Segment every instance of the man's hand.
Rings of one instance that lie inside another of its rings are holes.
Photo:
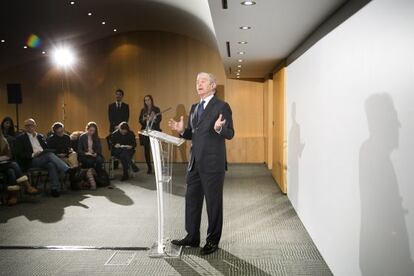
[[[171,129],[181,134],[184,132],[184,118],[182,115],[180,118],[180,121],[178,122],[172,119],[169,120],[168,125]]]
[[[217,119],[215,123],[214,128],[216,132],[221,132],[223,126],[226,122],[225,118],[224,120],[222,114],[220,114],[218,119]]]
[[[41,151],[37,151],[33,152],[33,157],[36,157],[40,155]]]
[[[115,147],[116,148],[120,148],[121,146],[119,143],[115,144],[114,148]]]

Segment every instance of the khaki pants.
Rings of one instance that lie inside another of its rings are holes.
[[[77,154],[76,152],[72,152],[70,153],[69,153],[68,157],[65,157],[61,158],[68,166],[72,168],[77,167],[79,166],[78,157],[77,159]]]

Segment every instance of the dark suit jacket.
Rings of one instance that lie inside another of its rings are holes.
[[[28,135],[27,133],[24,133],[16,137],[15,148],[16,161],[17,161],[22,168],[26,169],[29,167],[32,160],[33,149]],[[43,135],[38,133],[36,138],[37,138],[39,142],[43,149],[48,149],[47,144]]]
[[[198,120],[197,115],[198,103],[192,105],[187,127],[181,137],[192,141],[191,155],[188,169],[191,171],[196,163],[199,170],[203,172],[224,172],[227,166],[226,157],[226,152],[225,139],[233,139],[234,133],[231,108],[227,103],[220,100],[214,96],[208,104],[202,116]],[[219,135],[214,129],[214,125],[221,113],[226,121]]]
[[[80,157],[85,156],[85,154],[88,150],[88,137],[86,132],[79,137],[78,144],[78,148],[77,152]],[[92,147],[93,151],[99,155],[102,155],[102,148],[101,143],[99,139],[95,139],[94,138]]]
[[[66,134],[65,134],[61,137],[55,134],[52,134],[52,135],[48,137],[46,141],[49,148],[55,150],[56,155],[57,154],[69,154],[70,149],[72,145],[71,144],[70,136]]]
[[[128,122],[129,120],[129,105],[125,103],[121,102],[121,108],[117,110],[116,103],[114,102],[108,106],[108,116],[110,124],[110,132],[112,133],[114,130],[115,126],[119,125],[120,123],[124,121]]]

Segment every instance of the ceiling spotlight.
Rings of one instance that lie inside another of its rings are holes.
[[[104,21],[102,21],[101,24],[104,25],[107,23]]]
[[[249,26],[241,26],[240,29],[244,30],[248,30],[252,28]]]
[[[243,59],[238,59],[238,61],[239,63],[243,62]]]
[[[53,61],[54,61],[56,65],[63,68],[68,67],[74,64],[75,62],[75,57],[73,53],[70,49],[66,48],[56,48],[52,54]]]
[[[248,44],[248,42],[246,41],[239,41],[238,44]]]
[[[92,16],[92,13],[90,12],[86,15],[91,16]]]
[[[239,79],[241,77],[239,76],[235,77]]]
[[[24,45],[23,48],[26,49],[27,49],[27,45]]]
[[[114,32],[118,32],[117,31],[116,27],[115,29],[113,29]]]
[[[239,65],[236,66],[239,68],[241,68],[243,66],[239,64]]]
[[[43,56],[45,53],[46,55],[46,51],[42,51]]]
[[[239,73],[242,71],[240,69],[236,71]]]
[[[251,6],[256,4],[256,2],[254,1],[245,1],[241,2],[242,5],[247,6]]]
[[[243,51],[239,51],[238,54],[240,55],[244,55],[246,53]]]
[[[73,1],[71,1],[70,4],[73,5],[76,3]]]
[[[2,38],[0,42],[2,43],[5,43],[5,40],[3,39]]]

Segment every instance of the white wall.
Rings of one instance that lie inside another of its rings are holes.
[[[414,0],[377,0],[372,2],[325,37],[288,67],[287,75],[288,137],[288,196],[325,260],[335,275],[414,275],[413,253],[414,249]],[[292,116],[296,104],[296,120]]]

